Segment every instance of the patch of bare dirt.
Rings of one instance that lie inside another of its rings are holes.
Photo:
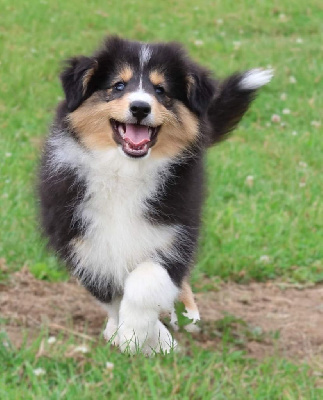
[[[81,337],[94,340],[100,335],[105,320],[107,315],[103,308],[76,281],[54,283],[38,280],[29,272],[27,268],[23,268],[22,270],[12,275],[9,286],[0,285],[0,313],[1,317],[7,319],[8,323],[5,328],[11,340],[16,346],[20,346],[26,332],[29,341],[38,336],[40,331],[43,326],[48,327],[49,333],[66,332],[67,334],[73,333]]]
[[[305,288],[287,287],[274,282],[266,283],[252,283],[248,285],[241,285],[232,283],[221,285],[220,290],[216,292],[196,293],[197,302],[200,308],[202,320],[207,321],[217,321],[227,314],[232,315],[246,322],[249,326],[249,332],[253,330],[263,333],[259,341],[252,338],[245,343],[245,347],[253,357],[258,358],[278,353],[288,358],[299,359],[310,359],[318,357],[323,359],[323,286],[319,285]]]
[[[202,332],[194,335],[196,342],[205,348],[216,348],[220,342],[219,336],[210,334],[210,328],[215,327],[227,315],[233,316],[261,334],[261,339],[249,335],[243,345],[252,357],[261,358],[265,356],[278,353],[288,358],[301,359],[323,359],[323,286],[316,286],[302,289],[291,287],[282,289],[278,283],[271,282],[267,283],[252,283],[248,285],[222,284],[218,290],[205,293],[197,293],[196,298],[200,311],[202,320],[209,329],[204,329],[202,323]],[[11,284],[0,286],[0,315],[7,320],[5,329],[14,345],[20,346],[26,332],[30,341],[39,335],[41,327],[45,326],[52,335],[58,332],[72,333],[89,340],[96,341],[102,332],[106,318],[106,313],[96,301],[80,286],[75,281],[55,283],[36,280],[26,268],[12,275]]]

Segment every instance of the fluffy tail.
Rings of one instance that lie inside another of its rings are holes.
[[[232,75],[220,84],[219,90],[216,96],[210,103],[207,115],[210,129],[210,145],[211,145],[226,138],[227,134],[233,130],[239,122],[254,98],[257,90],[269,82],[273,76],[273,70],[252,69],[246,72]]]

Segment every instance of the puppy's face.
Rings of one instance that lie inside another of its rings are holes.
[[[140,158],[150,155],[154,157],[174,157],[197,141],[199,134],[199,119],[213,92],[213,87],[205,72],[189,61],[179,46],[174,44],[144,44],[122,40],[118,38],[112,38],[107,41],[105,48],[91,58],[82,57],[70,60],[70,65],[61,76],[69,110],[68,120],[71,127],[83,145],[91,149],[106,149],[117,146],[125,156],[133,158]],[[205,80],[201,83],[201,76]]]

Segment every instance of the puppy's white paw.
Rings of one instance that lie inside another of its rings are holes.
[[[154,327],[150,326],[150,329],[135,329],[132,327],[126,327],[124,326],[119,328],[119,346],[121,351],[126,353],[133,354],[140,352],[148,356],[161,352],[166,353],[176,349],[177,345],[176,341],[166,327],[158,320]]]
[[[246,72],[243,76],[239,84],[240,89],[245,90],[255,90],[269,83],[272,78],[274,74],[272,69],[269,69],[263,70],[259,68],[255,68]]]
[[[119,328],[119,347],[122,352],[128,353],[133,355],[141,351],[145,353],[144,346],[148,338],[149,334],[148,329],[144,329],[144,327],[139,327],[133,328],[135,327],[126,325],[124,322]]]
[[[171,326],[174,331],[178,331],[179,329],[178,324],[178,320],[175,308],[173,308],[171,312],[170,324]]]
[[[176,350],[177,346],[177,342],[176,341],[168,330],[161,321],[158,320],[153,334],[149,337],[145,346],[145,347],[149,346],[152,353],[169,353],[173,350]]]
[[[196,323],[197,322],[193,322],[193,323],[188,324],[184,326],[184,328],[187,332],[192,333],[198,333],[202,330],[201,329]]]
[[[186,309],[184,313],[183,311],[183,316],[192,320],[192,322],[184,326],[184,329],[188,332],[192,333],[196,333],[200,332],[200,328],[197,324],[197,323],[200,319],[200,315],[198,310],[197,309],[195,310]]]
[[[112,345],[116,346],[120,345],[119,344],[118,327],[116,322],[114,319],[110,318],[107,323],[106,326],[105,331],[104,329],[103,335],[106,341],[110,341]]]

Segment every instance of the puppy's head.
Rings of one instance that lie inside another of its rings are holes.
[[[178,44],[147,44],[127,41],[113,36],[107,40],[104,47],[92,57],[78,57],[69,60],[66,68],[61,75],[62,84],[65,92],[68,114],[67,118],[71,128],[83,145],[90,149],[107,149],[112,147],[119,148],[126,157],[141,158],[150,155],[156,157],[174,157],[199,140],[199,122],[205,113],[208,105],[215,92],[215,83],[208,77],[208,72],[191,62]]]

